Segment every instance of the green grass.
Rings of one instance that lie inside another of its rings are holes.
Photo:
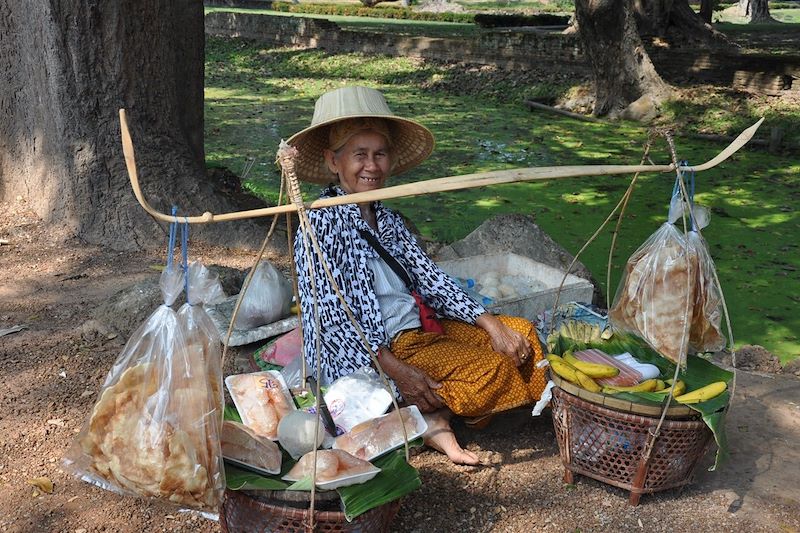
[[[248,185],[269,202],[277,201],[279,175],[272,161],[279,141],[309,124],[314,100],[325,91],[348,84],[362,84],[382,89],[396,114],[417,118],[434,132],[438,144],[433,157],[419,168],[392,180],[397,183],[504,168],[573,164],[638,163],[646,131],[637,125],[589,123],[529,111],[520,103],[525,94],[543,88],[518,86],[499,93],[491,86],[463,96],[434,87],[453,72],[430,64],[408,59],[265,48],[240,41],[209,38],[207,45],[206,84],[206,146],[208,162],[240,172],[249,157],[257,160]],[[800,298],[799,257],[796,241],[800,220],[794,209],[800,192],[800,163],[796,157],[777,157],[747,148],[717,168],[698,175],[697,200],[713,210],[712,222],[706,232],[731,313],[737,344],[760,344],[787,361],[800,355],[800,318],[793,311]],[[487,219],[502,212],[531,214],[539,225],[570,252],[575,253],[601,223],[626,188],[630,175],[505,185],[396,200],[387,203],[410,217],[424,234],[447,243],[462,238]],[[613,266],[612,288],[618,283],[620,269],[627,258],[664,220],[674,177],[669,175],[643,175],[623,223]],[[610,237],[605,231],[581,258],[604,287]],[[679,156],[693,162],[705,161],[722,149],[719,144],[677,138]],[[663,141],[654,148],[653,159],[659,163],[669,161]],[[713,120],[701,113],[693,127],[702,128]],[[317,187],[307,186],[308,198],[316,197]]]
[[[796,24],[800,23],[800,8],[782,8],[778,9],[770,9],[770,15],[779,22],[784,23]],[[739,15],[732,10],[723,10],[725,11],[715,12],[712,19],[717,22],[736,24],[741,24],[745,23],[745,18]],[[775,28],[775,24],[754,24],[748,26],[755,27],[762,27],[767,30],[771,28]]]

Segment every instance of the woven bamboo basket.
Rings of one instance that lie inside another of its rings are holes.
[[[286,491],[238,491],[226,490],[220,517],[220,525],[223,533],[248,533],[265,532],[308,533],[310,493]],[[319,492],[315,500],[314,523],[314,533],[388,533],[400,506],[400,500],[393,501],[371,510],[357,517],[351,522],[347,521],[344,513],[339,510],[339,498],[337,492]]]
[[[574,474],[580,474],[629,491],[629,504],[638,506],[640,495],[682,486],[691,482],[695,468],[705,454],[711,441],[712,433],[698,416],[680,419],[666,418],[648,456],[646,449],[651,436],[658,424],[659,418],[618,411],[586,401],[566,392],[559,387],[554,387],[552,403],[553,421],[562,461],[565,468],[565,482],[574,483]]]

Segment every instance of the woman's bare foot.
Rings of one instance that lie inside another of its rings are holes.
[[[443,409],[423,415],[429,428],[423,435],[425,444],[447,455],[450,460],[457,464],[472,465],[472,466],[482,464],[477,455],[470,451],[463,448],[459,445],[453,432],[450,426],[448,418]]]

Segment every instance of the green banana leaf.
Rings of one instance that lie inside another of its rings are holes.
[[[239,414],[237,409],[232,405],[225,405],[223,413],[223,419],[232,421],[242,423],[242,420]]]
[[[226,485],[229,490],[286,490],[291,484],[282,480],[277,476],[265,476],[241,469],[226,462],[225,465]]]
[[[599,349],[610,355],[615,355],[627,352],[634,356],[638,361],[655,365],[661,372],[660,379],[671,379],[675,374],[676,365],[656,352],[642,339],[629,333],[615,332],[612,338],[606,341],[582,342],[559,335],[552,351],[560,356],[567,350],[576,351],[593,348]],[[703,420],[713,433],[717,446],[715,461],[709,470],[713,471],[729,457],[729,451],[725,429],[725,416],[731,393],[727,390],[709,401],[686,405],[701,414]],[[688,355],[687,360],[687,369],[678,373],[678,378],[685,382],[688,392],[718,381],[724,381],[730,386],[733,374],[696,355]],[[643,392],[625,392],[613,396],[631,401],[649,405],[664,405],[667,396]],[[673,405],[682,405],[672,400]]]
[[[356,517],[372,509],[400,498],[412,492],[422,486],[417,470],[406,462],[404,450],[398,449],[372,462],[382,470],[370,481],[361,485],[353,485],[337,489],[343,503],[345,515],[348,521],[352,521]]]

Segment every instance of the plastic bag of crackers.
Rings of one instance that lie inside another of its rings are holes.
[[[628,260],[609,315],[614,326],[638,334],[663,356],[684,368],[688,351],[698,352],[715,351],[723,348],[727,342],[721,327],[722,311],[722,293],[716,274],[715,266],[700,230],[708,225],[710,218],[708,210],[693,203],[693,179],[687,203],[680,194],[677,181],[673,193],[668,220],[641,245]],[[675,225],[684,217],[686,233]]]
[[[188,302],[177,313],[171,307],[184,287],[184,276],[181,270],[170,265],[163,271],[160,282],[164,302],[132,335],[107,376],[90,417],[64,458],[65,467],[83,479],[106,489],[125,494],[163,499],[181,507],[216,513],[222,501],[225,483],[220,441],[222,397],[222,381],[220,365],[220,342],[217,331],[202,307],[208,284],[209,271],[197,263],[188,268]]]

